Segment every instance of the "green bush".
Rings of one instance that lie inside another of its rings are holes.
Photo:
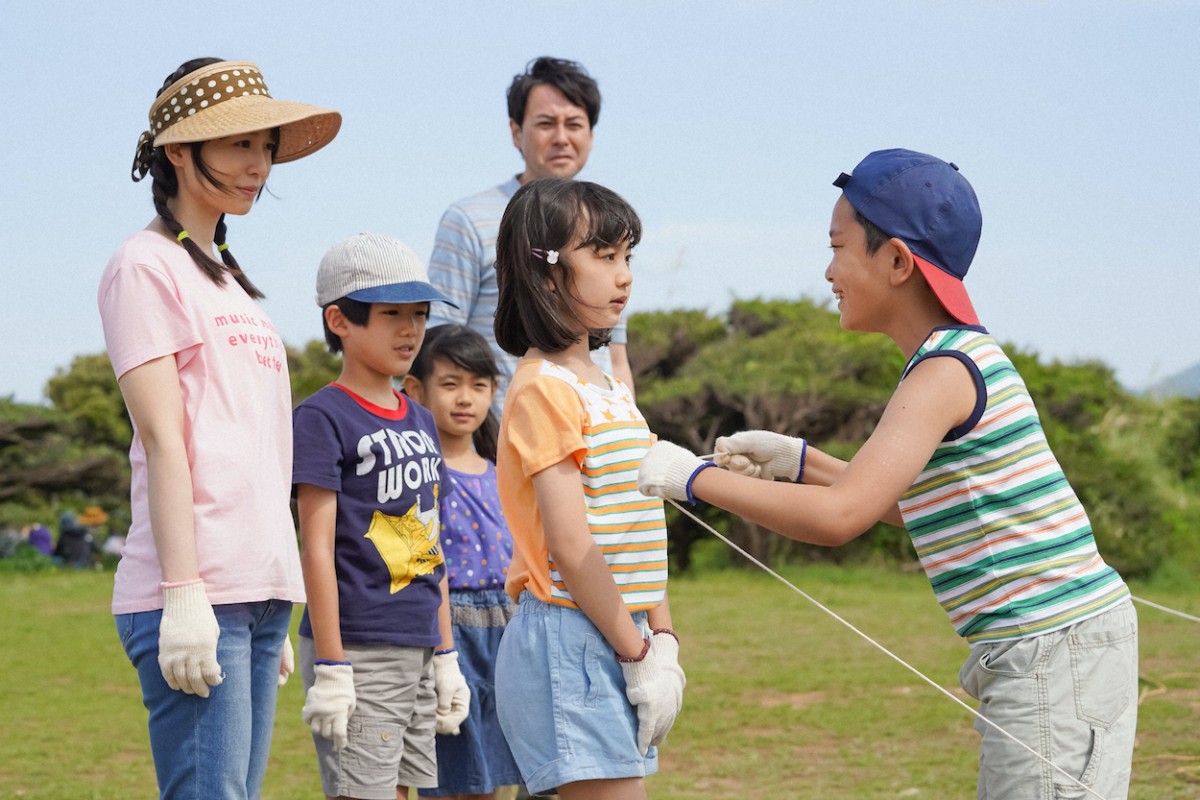
[[[0,559],[0,573],[30,573],[49,572],[58,568],[52,559],[27,543],[22,542],[9,557]]]

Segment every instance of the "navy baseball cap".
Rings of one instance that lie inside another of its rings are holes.
[[[904,149],[873,151],[859,163],[851,174],[842,173],[832,184],[842,189],[850,205],[888,235],[903,241],[913,253],[915,262],[944,308],[957,320],[966,324],[978,325],[979,321],[963,282],[975,254],[981,233],[982,217],[975,192],[954,164],[926,154]]]

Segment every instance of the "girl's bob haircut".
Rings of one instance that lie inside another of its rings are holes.
[[[407,374],[424,384],[431,375],[438,360],[443,360],[474,375],[488,378],[498,385],[500,374],[490,346],[481,334],[466,326],[457,324],[444,324],[427,329],[422,345]],[[492,462],[496,461],[499,424],[490,407],[483,423],[474,433],[472,439],[477,453]]]
[[[507,353],[520,358],[532,347],[547,352],[560,352],[576,342],[583,324],[570,263],[571,250],[584,248],[601,249],[627,241],[630,249],[637,245],[642,235],[641,221],[631,206],[615,192],[595,183],[548,178],[530,182],[516,192],[502,216],[496,247],[496,270],[499,293],[494,325],[496,343]],[[589,330],[589,348],[594,349],[608,343],[610,330]],[[551,249],[559,254],[555,260],[546,255]]]

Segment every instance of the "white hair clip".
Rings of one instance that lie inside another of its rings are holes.
[[[555,250],[545,250],[538,248],[534,248],[530,251],[535,257],[543,259],[550,265],[554,265],[558,263],[559,251]]]

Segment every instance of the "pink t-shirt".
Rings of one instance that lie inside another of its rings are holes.
[[[160,234],[142,230],[126,240],[109,261],[100,281],[98,299],[108,353],[117,377],[156,358],[176,354],[184,407],[184,430],[194,493],[194,523],[200,571],[211,604],[226,604],[275,599],[305,601],[297,541],[290,510],[292,442],[290,388],[284,345],[270,319],[231,277],[220,287],[203,274],[181,246]],[[130,453],[132,469],[132,523],[115,578],[113,614],[161,609],[161,572],[149,518],[146,454],[136,427]]]

